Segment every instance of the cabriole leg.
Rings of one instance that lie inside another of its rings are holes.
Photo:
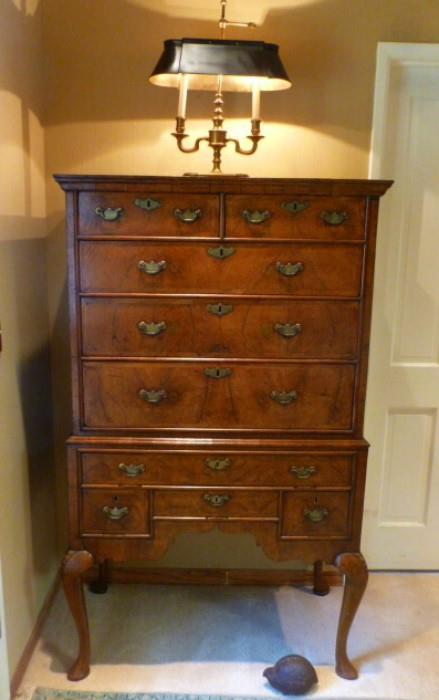
[[[77,629],[79,644],[79,649],[77,658],[67,675],[70,681],[78,681],[84,678],[89,674],[90,666],[90,642],[88,622],[81,576],[93,565],[93,558],[91,554],[84,550],[79,551],[69,551],[64,560],[62,568],[62,581],[67,601]]]
[[[338,627],[336,645],[336,672],[340,677],[351,680],[356,679],[358,675],[357,671],[350,661],[347,655],[347,641],[350,629],[366,587],[368,579],[368,572],[367,565],[363,556],[359,553],[342,553],[336,559],[336,565],[345,576],[345,580],[343,597]]]
[[[330,590],[329,584],[325,581],[323,574],[323,570],[324,562],[321,560],[319,560],[314,563],[314,572],[313,587],[313,591],[315,595],[324,596],[328,594]]]

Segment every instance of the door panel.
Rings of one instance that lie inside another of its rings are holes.
[[[370,176],[395,179],[395,184],[382,202],[379,228],[365,435],[372,445],[370,452],[363,537],[363,548],[370,565],[377,568],[429,569],[439,567],[439,432],[437,423],[439,403],[439,253],[437,226],[439,215],[439,141],[437,130],[439,119],[439,45],[381,44],[379,48],[375,98],[374,133]]]

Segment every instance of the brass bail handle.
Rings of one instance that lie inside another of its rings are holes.
[[[144,473],[146,468],[144,464],[130,464],[120,463],[118,466],[118,470],[126,476],[131,477],[129,478],[134,478]]]
[[[113,521],[117,521],[127,516],[129,512],[129,508],[126,506],[116,506],[112,507],[108,506],[103,506],[102,511],[109,520]]]
[[[156,336],[164,332],[167,327],[165,321],[157,322],[150,322],[140,321],[137,325],[139,332],[147,336]]]

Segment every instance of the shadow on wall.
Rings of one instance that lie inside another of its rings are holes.
[[[13,250],[11,255],[12,277],[15,282],[15,319],[20,348],[20,358],[16,369],[20,396],[29,481],[33,562],[33,570],[39,571],[46,565],[48,541],[54,540],[53,522],[48,521],[47,512],[53,509],[54,488],[53,465],[53,445],[49,342],[48,335],[45,238],[35,239],[15,241],[9,245]]]
[[[48,255],[49,287],[51,314],[51,374],[53,387],[52,398],[53,405],[54,457],[56,469],[57,533],[59,551],[64,552],[67,546],[68,515],[67,508],[68,497],[66,455],[65,443],[72,431],[70,360],[70,327],[68,309],[67,267],[66,258],[67,253],[64,210],[60,211],[46,219],[48,233],[46,241]],[[52,188],[56,185],[51,183]]]
[[[2,360],[5,380],[2,406],[3,418],[8,428],[2,454],[11,456],[5,471],[14,485],[12,494],[5,493],[11,512],[24,515],[8,532],[12,543],[20,543],[20,556],[25,557],[24,568],[19,573],[28,592],[29,620],[34,619],[54,570],[55,535],[53,450],[46,263],[43,118],[44,110],[42,73],[39,69],[42,50],[42,13],[40,0],[6,1],[1,4],[0,40],[2,48],[0,80],[1,118],[3,137],[5,174],[0,206],[4,215],[0,217],[0,253],[4,349]],[[21,633],[21,619],[16,622]],[[19,582],[15,579],[14,584],[18,590]]]
[[[36,80],[35,70],[29,70],[28,61],[33,59],[41,50],[41,39],[38,28],[42,26],[42,9],[40,0],[16,0],[2,0],[1,13],[1,20],[2,62],[0,74],[0,89],[18,96],[23,101],[23,115],[30,109],[42,123],[44,114],[44,102],[41,97],[43,86],[43,75],[41,71],[40,80]]]
[[[53,449],[52,422],[50,392],[50,367],[48,339],[46,272],[46,242],[43,237],[0,241],[0,259],[1,289],[8,304],[2,308],[4,343],[2,362],[3,379],[2,420],[7,439],[2,446],[2,455],[7,455],[8,463],[4,467],[6,473],[6,484],[11,483],[11,489],[2,495],[8,500],[5,516],[20,516],[20,524],[4,520],[5,536],[22,548],[21,555],[26,558],[21,573],[23,585],[27,589],[26,600],[32,618],[36,599],[35,576],[43,581],[53,574],[53,559],[55,551],[55,535]],[[12,217],[0,217],[0,227],[4,230],[4,218],[10,226]],[[20,218],[15,227],[23,226],[25,220]],[[25,218],[29,228],[33,225],[29,216]]]

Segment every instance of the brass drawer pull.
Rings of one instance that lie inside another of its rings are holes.
[[[270,211],[266,210],[262,211],[256,210],[252,211],[248,210],[242,210],[242,216],[248,223],[253,224],[261,224],[269,219],[272,215]]]
[[[159,322],[148,322],[142,321],[137,324],[139,330],[143,335],[150,336],[156,336],[165,331],[167,327],[165,321]]]
[[[151,390],[141,389],[138,394],[139,398],[148,403],[153,404],[158,404],[167,398],[167,394],[165,390],[162,389],[158,390]]]
[[[203,499],[210,505],[214,507],[221,507],[227,504],[230,500],[230,496],[226,494],[204,494]]]
[[[215,304],[208,304],[206,308],[208,312],[214,315],[221,317],[227,315],[233,311],[233,305],[229,305],[221,303]]]
[[[282,263],[278,261],[276,264],[276,270],[281,274],[288,277],[296,276],[298,274],[303,271],[304,267],[303,263],[299,262],[295,263]]]
[[[202,213],[201,209],[195,209],[195,210],[187,208],[188,209],[182,210],[178,208],[174,210],[174,214],[175,218],[183,223],[188,224],[193,223],[201,217]]]
[[[229,257],[235,253],[235,249],[232,247],[228,247],[221,245],[214,248],[209,248],[207,252],[210,257],[221,260]]]
[[[297,336],[302,330],[302,325],[299,323],[292,324],[288,323],[276,323],[274,326],[274,330],[280,335],[285,338],[291,338]]]
[[[161,201],[150,198],[140,199],[138,198],[134,200],[134,205],[148,212],[153,211],[161,207]]]
[[[228,469],[231,465],[231,458],[206,458],[205,463],[208,468],[214,471],[224,471]]]
[[[281,207],[290,213],[294,215],[300,213],[305,210],[309,207],[309,203],[301,201],[294,200],[289,202],[282,202]]]
[[[311,510],[305,509],[304,512],[304,516],[313,523],[318,523],[322,521],[328,517],[329,513],[327,508],[316,507]]]
[[[125,475],[129,477],[134,478],[145,472],[146,468],[144,464],[130,464],[120,463],[118,466],[119,471]]]
[[[147,262],[141,259],[138,263],[138,269],[146,274],[151,275],[156,275],[166,269],[167,265],[166,261],[162,260],[157,262],[152,260]]]
[[[349,215],[345,212],[329,211],[325,211],[321,213],[322,220],[328,225],[333,226],[337,226],[343,224],[347,219]]]
[[[228,368],[219,368],[216,367],[212,368],[208,368],[204,369],[204,373],[207,377],[215,379],[220,379],[228,377],[232,374],[232,370]]]
[[[102,509],[103,512],[109,520],[114,521],[118,521],[127,516],[129,512],[129,508],[125,506],[120,506],[122,507],[116,506],[112,507],[108,506],[104,506]]]
[[[102,209],[103,208],[99,207],[95,209],[95,213],[99,216],[106,221],[114,221],[118,219],[122,216],[124,209],[119,207],[117,208],[110,208],[110,207]]]
[[[297,399],[297,392],[293,390],[288,392],[286,391],[277,391],[273,390],[270,395],[271,399],[280,405],[284,406],[289,405]]]
[[[316,473],[316,467],[312,466],[302,466],[304,467],[291,466],[289,469],[290,473],[294,475],[298,479],[304,480],[309,478]]]

